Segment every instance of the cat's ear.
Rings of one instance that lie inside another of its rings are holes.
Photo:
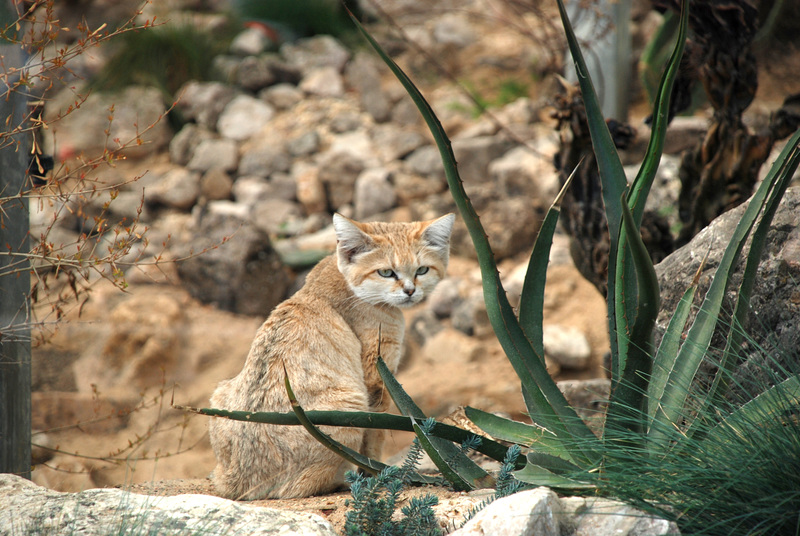
[[[358,227],[357,223],[337,213],[333,214],[333,223],[337,238],[337,251],[340,261],[352,262],[353,257],[358,254],[368,251],[374,248],[374,244],[371,238]]]
[[[423,238],[432,248],[445,251],[449,251],[450,239],[455,218],[454,214],[450,213],[430,222],[422,234]]]

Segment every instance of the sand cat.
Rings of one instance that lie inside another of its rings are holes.
[[[307,410],[386,411],[390,401],[375,366],[379,342],[382,356],[391,371],[396,371],[400,360],[405,326],[400,309],[420,303],[445,275],[449,256],[449,242],[454,219],[453,213],[428,222],[398,223],[359,223],[336,214],[333,220],[337,238],[337,252],[321,261],[309,274],[302,289],[275,309],[258,331],[241,373],[232,379],[221,382],[211,397],[211,407],[233,410],[291,412],[284,384],[284,366],[299,403]],[[212,477],[218,492],[227,498],[244,499],[304,497],[331,491],[342,484],[346,466],[338,456],[317,442],[301,426],[278,426],[219,419],[211,419],[208,433],[218,463]],[[382,431],[335,427],[321,427],[337,441],[372,458],[380,458],[384,436]]]

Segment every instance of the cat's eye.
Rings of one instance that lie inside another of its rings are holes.
[[[420,266],[416,271],[416,275],[420,276],[425,274],[429,271],[429,267],[425,266]]]
[[[376,271],[378,275],[385,278],[394,277],[395,275],[394,271],[390,269],[380,269]]]

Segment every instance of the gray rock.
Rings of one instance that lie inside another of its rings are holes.
[[[238,145],[234,140],[228,139],[209,139],[203,141],[196,147],[188,164],[187,168],[193,171],[205,172],[211,169],[222,169],[228,172],[235,171],[238,165],[239,158],[238,153]]]
[[[362,160],[348,152],[336,152],[330,151],[320,159],[318,178],[324,186],[329,206],[334,210],[353,202],[354,187],[356,180],[365,167]]]
[[[418,148],[426,144],[426,140],[420,133],[415,130],[403,129],[391,124],[377,125],[371,132],[372,141],[381,159],[385,164],[405,157]]]
[[[217,121],[225,106],[235,97],[235,90],[228,85],[218,82],[206,82],[190,81],[183,86],[179,92],[178,108],[184,115],[186,119],[193,120],[198,124],[212,130],[216,128]]]
[[[312,131],[308,131],[288,141],[286,145],[288,152],[293,156],[308,156],[318,151],[320,146],[320,137],[317,131],[313,130]]]
[[[459,48],[465,47],[473,43],[476,39],[475,33],[466,15],[461,13],[448,13],[438,18],[434,26],[433,33],[434,40],[443,45],[453,45]]]
[[[263,138],[258,140],[254,143],[243,145],[242,150],[241,158],[238,169],[240,175],[255,175],[264,177],[268,177],[272,174],[278,172],[285,172],[289,170],[291,166],[291,159],[281,141],[272,139]]]
[[[302,210],[298,204],[290,201],[274,198],[268,198],[260,201],[255,204],[251,212],[251,218],[253,222],[257,227],[271,235],[288,235],[295,234],[298,226],[296,223],[302,219]]]
[[[216,126],[219,133],[226,138],[240,141],[248,139],[261,131],[267,122],[273,117],[275,110],[270,104],[256,98],[245,95],[238,95],[225,106],[220,115]]]
[[[481,337],[493,333],[493,329],[489,320],[482,292],[478,290],[462,300],[458,301],[453,308],[451,315],[451,321],[453,328],[467,335],[473,335],[477,337]]]
[[[522,536],[526,535],[547,536],[560,536],[562,521],[561,510],[558,496],[551,489],[540,487],[535,489],[520,492],[493,502],[479,512],[463,527],[450,535],[455,536],[482,536],[489,534],[496,536]]]
[[[423,177],[419,175],[405,172],[401,170],[394,173],[395,190],[401,205],[408,205],[414,202],[445,191],[447,188],[447,184],[443,176],[439,177]]]
[[[270,175],[269,180],[271,191],[270,196],[276,198],[292,201],[297,201],[297,185],[294,179],[290,173],[277,172]]]
[[[420,347],[423,347],[428,340],[429,340],[443,329],[442,324],[431,309],[424,309],[415,315],[409,322],[407,327],[409,338]]]
[[[271,41],[264,32],[257,28],[246,28],[234,37],[229,49],[231,53],[242,56],[254,56],[264,52],[271,43]]]
[[[391,116],[392,104],[390,100],[381,88],[381,75],[379,69],[379,61],[371,54],[360,52],[345,67],[345,79],[347,84],[356,90],[360,98],[361,108],[372,116],[375,121],[380,123],[388,120]]]
[[[200,533],[212,536],[242,534],[266,536],[281,533],[304,535],[335,536],[334,528],[326,520],[314,514],[287,511],[253,506],[207,495],[182,495],[167,497],[144,496],[117,489],[92,489],[77,493],[59,493],[36,485],[29,481],[10,474],[0,474],[0,535],[7,536],[43,532],[53,534],[79,534],[87,536],[101,536],[113,533],[173,534]]]
[[[290,65],[299,68],[302,72],[307,72],[315,68],[326,67],[332,67],[341,72],[344,66],[350,57],[350,52],[336,38],[325,35],[321,35],[305,39],[301,39],[295,42],[288,42],[281,46],[280,53]]]
[[[594,498],[571,497],[559,499],[564,514],[564,528],[576,536],[657,536],[680,535],[676,523],[650,516],[632,507],[613,500]]]
[[[343,96],[345,91],[344,86],[344,82],[339,70],[331,66],[325,66],[312,69],[308,71],[299,84],[298,88],[310,95],[322,97],[334,97],[339,98]]]
[[[356,219],[362,221],[371,216],[387,211],[395,206],[396,200],[395,191],[390,172],[384,168],[372,168],[363,171],[358,177],[355,182],[354,205]]]
[[[146,199],[149,204],[157,204],[181,210],[187,210],[194,206],[200,193],[200,174],[181,167],[173,169],[164,174],[159,182],[146,190]]]
[[[192,237],[188,242],[173,245],[172,250],[177,257],[186,259],[176,263],[181,282],[194,297],[205,303],[211,303],[222,309],[243,314],[265,316],[284,298],[290,283],[290,278],[273,248],[266,233],[247,220],[247,208],[225,201],[208,203],[208,209],[199,213],[193,225]]]
[[[429,297],[427,301],[427,307],[435,314],[437,318],[446,318],[451,316],[455,307],[462,300],[460,291],[461,279],[447,277],[439,283],[434,291]]]
[[[315,214],[327,212],[328,202],[327,194],[325,190],[325,186],[320,178],[320,171],[319,167],[300,162],[292,166],[291,174],[296,185],[296,196],[298,200],[303,206],[307,214]]]
[[[302,100],[304,96],[302,91],[298,89],[295,85],[287,83],[280,83],[262,90],[259,94],[259,97],[272,105],[279,110],[286,110],[291,108]]]
[[[252,206],[259,201],[270,197],[272,192],[268,179],[261,176],[254,175],[240,176],[233,184],[232,189],[233,198],[237,203]]]
[[[230,176],[225,170],[218,168],[212,168],[203,175],[200,180],[200,196],[208,201],[214,201],[230,199],[232,192],[233,181]]]
[[[496,200],[484,194],[495,195],[493,191],[479,192],[473,186],[473,191],[468,190],[474,204],[481,216],[481,220],[496,258],[502,259],[530,251],[532,247],[545,211],[537,205],[542,201],[523,198],[509,198]],[[465,227],[461,224],[455,227],[451,241],[452,254],[468,257],[476,258],[474,247]]]
[[[249,91],[256,92],[273,84],[277,81],[277,77],[270,67],[270,64],[263,57],[249,56],[242,59],[236,71],[236,83],[241,87]]]
[[[521,196],[529,198],[541,198],[545,195],[540,186],[540,177],[545,174],[554,175],[552,160],[546,160],[542,156],[535,154],[525,147],[521,146],[512,149],[499,158],[491,162],[488,167],[489,175],[497,186],[501,196],[506,197]]]
[[[362,125],[362,120],[360,116],[357,112],[351,110],[347,110],[334,115],[330,120],[330,128],[335,133],[345,133],[354,131]]]
[[[413,151],[405,160],[405,164],[410,172],[428,177],[444,178],[444,167],[442,162],[441,156],[436,146],[430,145],[425,145]]]
[[[464,184],[476,184],[488,182],[488,168],[490,163],[504,154],[511,148],[512,143],[499,136],[483,136],[481,137],[453,140],[452,147],[458,166],[459,174]]]
[[[169,151],[170,161],[175,164],[184,166],[188,164],[197,146],[204,141],[213,139],[214,135],[209,130],[194,123],[187,123],[171,140],[169,146]]]
[[[800,279],[800,227],[796,216],[800,211],[800,189],[795,187],[787,190],[770,227],[749,304],[749,314],[742,329],[750,341],[740,350],[741,362],[736,373],[735,383],[746,385],[763,373],[766,368],[775,369],[774,359],[781,365],[789,365],[790,370],[796,370],[795,351],[800,345],[800,301],[797,283]],[[655,267],[661,290],[661,307],[656,326],[656,344],[658,344],[679,301],[694,277],[703,259],[708,258],[699,277],[693,312],[688,320],[691,324],[716,271],[725,248],[748,203],[747,202],[717,218],[686,245],[673,253]],[[723,303],[723,311],[730,312],[737,294],[743,267],[741,262],[736,271]],[[711,342],[711,348],[722,350],[724,346],[725,321],[721,323]],[[712,365],[705,363],[700,373],[707,376],[713,373]]]
[[[543,325],[544,350],[546,355],[558,363],[562,368],[576,370],[584,370],[589,367],[591,358],[591,348],[585,335],[576,329],[557,325]]]

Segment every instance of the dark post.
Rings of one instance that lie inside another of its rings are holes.
[[[6,135],[26,120],[28,103],[25,88],[15,91],[14,84],[19,78],[10,76],[5,80],[0,77],[0,123],[3,134],[0,138],[0,225],[0,473],[11,473],[30,478],[31,456],[31,355],[29,295],[30,291],[30,275],[28,258],[14,254],[28,252],[29,211],[27,199],[19,194],[25,190],[26,172],[30,156],[30,132]],[[6,73],[25,64],[25,53],[19,45],[0,41],[0,52]],[[0,0],[0,12],[8,9],[8,1]]]

